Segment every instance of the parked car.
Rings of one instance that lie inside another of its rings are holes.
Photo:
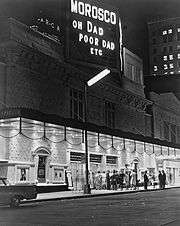
[[[26,200],[31,199],[35,199],[37,196],[37,189],[36,185],[28,184],[24,184],[10,185],[7,180],[7,178],[0,178],[0,204],[6,205],[10,205],[10,207],[18,207],[20,204],[21,200],[26,199]]]

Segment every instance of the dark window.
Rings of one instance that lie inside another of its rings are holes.
[[[180,69],[180,61],[178,61],[177,65]]]
[[[157,53],[157,49],[155,47],[153,50],[153,54],[156,54]]]
[[[169,52],[172,52],[173,50],[173,46],[169,46]]]
[[[90,162],[99,163],[101,163],[101,160],[102,156],[101,155],[91,154],[90,155]]]
[[[106,101],[105,104],[105,124],[107,127],[114,128],[115,124],[115,104],[111,102]]]
[[[163,53],[166,53],[167,51],[167,47],[163,47]]]
[[[117,164],[117,157],[115,156],[107,156],[106,159],[106,163],[109,164]]]
[[[177,35],[177,40],[180,41],[180,32],[178,32]]]
[[[153,44],[156,44],[156,38],[153,38],[152,41]]]
[[[168,42],[172,42],[173,40],[173,35],[169,35],[168,38]]]
[[[70,161],[81,161],[85,160],[85,154],[84,153],[72,152],[70,154]]]
[[[164,122],[164,138],[165,140],[169,140],[169,124],[166,122]]]
[[[165,34],[163,37],[163,42],[166,43],[167,41],[167,36]]]
[[[84,117],[83,118],[84,109],[83,111],[84,105],[83,96],[82,92],[74,89],[71,89],[70,92],[70,108],[71,118],[75,119],[80,120],[82,121]]]
[[[170,129],[171,135],[171,142],[176,143],[176,125],[171,125],[170,127],[171,131]]]
[[[153,31],[152,34],[152,36],[156,36],[156,31]]]

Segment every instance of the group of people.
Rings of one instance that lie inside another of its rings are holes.
[[[92,187],[98,190],[102,189],[113,190],[117,190],[119,187],[122,191],[124,186],[128,189],[131,188],[136,189],[137,183],[137,175],[135,171],[136,170],[130,171],[131,170],[126,170],[124,171],[123,169],[119,171],[113,170],[113,172],[108,171],[106,172],[102,172],[102,174],[99,170],[94,176],[93,181],[93,185]]]
[[[123,169],[118,172],[119,171],[113,170],[112,172],[108,171],[107,172],[103,171],[102,174],[99,170],[96,174],[93,174],[93,176],[90,181],[91,185],[91,188],[94,188],[98,190],[104,189],[111,190],[115,190],[119,189],[123,190],[123,188],[136,190],[140,185],[140,180],[138,180],[136,170]],[[155,189],[155,185],[157,182],[155,178],[155,175],[148,175],[146,170],[144,173],[144,179],[143,183],[145,191],[147,189],[149,184],[152,184]],[[158,175],[159,183],[159,187],[160,189],[164,189],[166,184],[166,175],[163,169],[162,172],[160,170]]]

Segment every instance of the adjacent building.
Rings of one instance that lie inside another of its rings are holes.
[[[180,18],[170,18],[168,19],[167,19],[151,22],[148,23],[149,39],[149,57],[150,75],[166,75],[179,74],[180,72]]]

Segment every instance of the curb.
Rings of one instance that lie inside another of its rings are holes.
[[[94,197],[111,196],[116,195],[131,194],[143,192],[149,192],[160,191],[163,189],[152,189],[148,190],[136,190],[126,191],[122,192],[122,191],[110,193],[93,194],[87,194],[72,196],[62,197],[50,198],[38,199],[28,200],[24,200],[21,202],[22,204],[29,203],[46,202],[51,201],[64,200],[68,200],[88,198]],[[175,186],[177,187],[170,187],[164,189],[166,190],[171,189],[175,189],[180,188],[180,186]]]

